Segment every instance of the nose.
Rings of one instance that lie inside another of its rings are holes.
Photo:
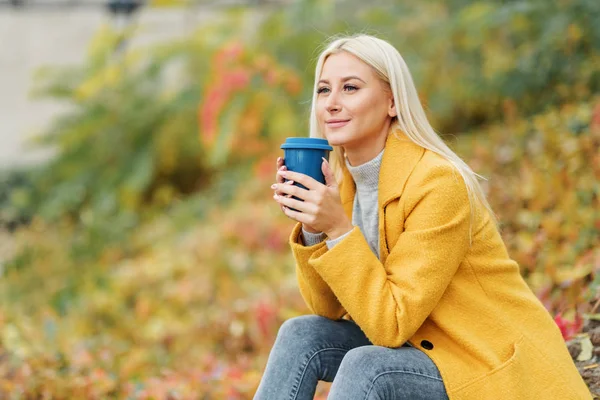
[[[341,109],[338,99],[339,98],[336,91],[332,90],[327,97],[326,103],[325,105],[328,112],[332,113],[339,112]]]

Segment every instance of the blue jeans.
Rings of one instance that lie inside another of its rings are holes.
[[[354,322],[346,320],[335,321],[315,315],[307,315],[286,320],[282,325],[270,354],[264,374],[254,398],[256,400],[298,400],[313,399],[318,380],[333,382],[328,399],[337,400],[416,400],[425,399],[429,400],[448,399],[440,374],[434,363],[422,351],[407,344],[399,348],[389,348],[373,345]]]

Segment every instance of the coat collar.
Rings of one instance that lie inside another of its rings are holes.
[[[391,132],[387,137],[380,170],[378,190],[378,204],[380,211],[392,200],[400,197],[403,191],[407,180],[414,168],[425,152],[424,148],[414,143],[400,131],[396,131],[398,137]],[[346,167],[343,171],[344,178],[340,187],[340,197],[345,210],[349,218],[351,217],[356,188],[352,176]]]

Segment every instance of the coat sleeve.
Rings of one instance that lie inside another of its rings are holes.
[[[346,239],[327,252],[316,251],[309,256],[308,263],[331,289],[343,307],[374,344],[389,347],[399,347],[413,336],[438,303],[469,249],[470,205],[465,184],[460,174],[449,163],[414,170],[403,192],[404,202],[404,230],[383,264],[370,249],[364,237],[356,226]]]
[[[290,236],[290,244],[293,256],[296,262],[296,274],[300,292],[305,302],[311,311],[316,314],[334,320],[341,318],[346,312],[329,286],[308,262],[313,255],[318,257],[328,251],[325,241],[319,243],[312,246],[304,246],[300,238],[302,230],[302,223],[297,223]]]

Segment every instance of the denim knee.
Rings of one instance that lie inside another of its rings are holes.
[[[343,371],[344,374],[350,375],[357,379],[369,379],[377,374],[375,369],[377,365],[376,350],[373,346],[364,346],[355,348],[349,351],[345,356],[340,367],[340,371]]]
[[[304,315],[302,316],[294,317],[284,321],[279,330],[277,336],[276,345],[282,345],[287,348],[291,348],[295,347],[304,348],[310,343],[311,337],[315,337],[315,334],[320,332],[319,328],[322,324],[326,323],[327,319],[323,317],[315,315]]]
[[[386,348],[378,346],[364,346],[350,350],[345,356],[340,366],[332,392],[334,399],[359,399],[384,398],[407,399],[447,399],[444,386],[436,367],[427,356],[423,354],[417,349],[412,348],[404,350]]]
[[[374,379],[388,372],[403,372],[418,375],[435,380],[442,380],[434,363],[424,354],[419,350],[411,347],[394,349],[377,346],[363,346],[351,350],[347,353],[342,362],[342,367],[349,373],[359,376],[370,377]]]

